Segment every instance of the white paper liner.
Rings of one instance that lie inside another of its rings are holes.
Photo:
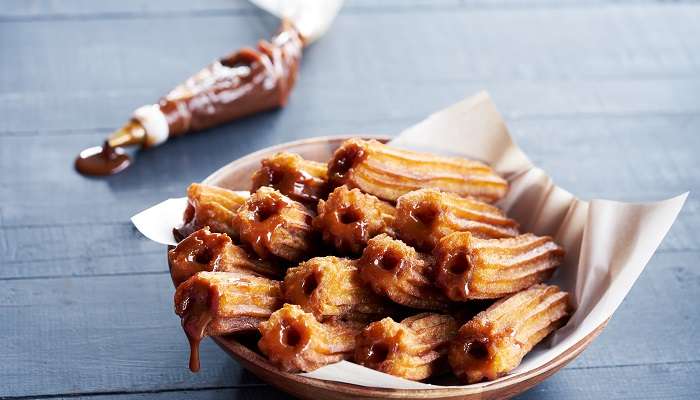
[[[603,200],[582,201],[555,185],[545,172],[534,166],[514,142],[488,94],[482,92],[435,114],[401,133],[391,145],[449,155],[458,154],[487,162],[509,181],[510,187],[508,194],[499,204],[509,215],[520,223],[522,231],[550,235],[567,250],[567,256],[551,281],[570,293],[576,310],[568,323],[526,356],[520,366],[507,376],[523,374],[544,365],[563,353],[592,332],[609,318],[621,303],[670,228],[680,211],[688,193],[656,203],[634,204]],[[339,362],[302,375],[314,378],[374,387],[401,389],[425,389],[446,387],[410,381],[375,371],[349,362]],[[149,238],[160,243],[174,244],[171,229],[180,224],[185,202],[181,199],[170,199],[136,215],[132,219],[137,228]],[[487,385],[483,383],[470,386]]]

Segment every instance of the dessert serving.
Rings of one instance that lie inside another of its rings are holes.
[[[566,292],[546,282],[563,260],[565,250],[549,237],[523,232],[518,223],[493,203],[507,195],[508,183],[486,164],[458,157],[446,157],[399,149],[374,140],[346,139],[325,165],[285,151],[263,158],[258,169],[251,174],[251,194],[200,184],[190,186],[182,226],[174,227],[178,244],[169,251],[170,272],[176,286],[175,307],[191,345],[191,370],[199,369],[197,344],[205,336],[253,334],[258,344],[254,347],[273,366],[283,372],[309,372],[342,360],[408,380],[434,382],[451,376],[466,384],[501,378],[517,367],[528,352],[566,322],[572,311]]]

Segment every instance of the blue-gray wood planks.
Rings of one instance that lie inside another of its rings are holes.
[[[182,195],[187,184],[201,179],[220,166],[251,151],[285,141],[320,135],[363,132],[393,134],[435,111],[483,88],[490,91],[522,148],[562,186],[584,198],[601,197],[632,201],[649,201],[700,189],[700,5],[688,2],[507,0],[348,2],[328,35],[306,52],[298,85],[287,108],[170,142],[153,151],[141,152],[131,170],[107,179],[87,179],[72,171],[72,159],[81,148],[95,145],[136,107],[154,100],[174,84],[215,57],[269,35],[276,22],[246,2],[233,0],[185,1],[8,1],[0,3],[0,344],[0,398],[107,398],[268,399],[285,397],[246,372],[209,341],[204,344],[202,372],[195,375],[186,370],[187,344],[172,309],[172,291],[162,247],[147,241],[131,227],[128,217],[163,198]],[[700,235],[700,200],[692,192],[681,216],[604,333],[574,363],[521,398],[609,399],[700,398],[700,352],[698,300],[700,296]]]

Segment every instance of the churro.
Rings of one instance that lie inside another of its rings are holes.
[[[497,239],[478,239],[468,232],[459,232],[444,237],[438,244],[434,252],[436,263],[436,283],[451,300],[458,301],[477,299],[499,298],[524,289],[548,279],[564,258],[564,249],[547,236],[537,236],[533,234],[524,234],[513,238]]]
[[[458,326],[453,318],[449,316],[431,313],[423,313],[405,319],[399,323],[388,317],[368,325],[357,338],[354,361],[362,365],[389,374],[412,380],[422,380],[441,372],[447,369],[446,357],[447,351],[447,344],[456,334]]]
[[[192,183],[187,190],[188,204],[184,213],[182,226],[173,230],[174,235],[178,241],[183,239],[195,231],[208,226],[212,232],[228,234],[232,239],[237,240],[238,236],[238,230],[233,224],[233,218],[236,212],[248,197],[248,192],[239,192],[213,186],[196,183]]]
[[[493,380],[506,374],[516,368],[527,353],[539,342],[552,332],[565,324],[570,313],[568,302],[568,294],[555,286],[536,285],[528,289],[500,300],[460,328],[457,337],[450,345],[448,359],[453,371],[458,378],[467,383],[475,383],[484,380]]]
[[[247,199],[235,215],[234,224],[238,228],[241,242],[250,247],[261,259],[280,259],[288,261],[298,261],[311,253],[315,246],[314,236],[311,225],[314,214],[300,203],[290,199],[274,189],[267,187],[261,187]]]
[[[471,232],[474,236],[486,238],[495,238],[512,237],[518,235],[518,223],[506,217],[504,213],[497,207],[474,199],[464,198],[451,193],[441,192],[431,189],[421,189],[403,195],[397,200],[396,217],[394,224],[397,237],[409,244],[423,251],[431,251],[441,238],[451,233],[465,231]]]
[[[315,206],[319,199],[325,198],[328,194],[327,171],[327,164],[306,160],[297,154],[281,152],[268,157],[261,161],[261,168],[255,172],[252,178],[252,192],[263,186],[269,186],[276,189],[293,200],[298,201],[310,206]]]
[[[262,336],[258,343],[259,349],[270,361],[281,369],[288,372],[311,371],[328,364],[351,358],[355,347],[355,339],[361,327],[356,324],[333,322],[322,323],[317,321],[313,314],[305,312],[297,305],[285,304],[282,308],[271,315],[269,320],[260,324],[259,329]]]
[[[439,156],[394,148],[383,144],[375,140],[349,139],[337,149],[328,164],[328,176],[332,186],[346,185],[374,195],[384,200],[395,201],[404,193],[423,188],[430,188],[455,193],[461,196],[469,196],[493,203],[505,196],[509,184],[488,166],[480,162],[463,158]]]
[[[340,186],[331,193],[326,201],[322,200],[318,202],[318,214],[314,219],[313,224],[314,228],[321,232],[323,240],[341,253],[350,254],[359,254],[366,245],[369,239],[382,233],[386,233],[393,237],[394,232],[392,228],[394,217],[396,212],[393,206],[371,195],[363,193],[357,189],[350,190],[345,186]]]
[[[399,240],[393,239],[383,234],[369,240],[368,244],[358,262],[358,267],[363,281],[375,292],[386,297],[399,304],[414,308],[433,310],[441,310],[448,308],[448,300],[433,284],[433,260],[430,255],[418,253],[411,247]]]

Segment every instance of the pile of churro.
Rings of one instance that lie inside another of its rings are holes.
[[[253,175],[250,193],[193,183],[187,190],[188,202],[182,226],[174,229],[179,244],[170,250],[168,260],[176,288],[175,308],[191,346],[190,369],[199,370],[198,346],[203,337],[240,334],[254,335],[258,349],[270,362],[285,372],[307,372],[344,359],[404,379],[423,381],[450,372],[465,384],[493,380],[512,372],[531,349],[566,322],[572,311],[568,294],[556,286],[545,284],[563,260],[565,250],[549,237],[520,231],[519,225],[496,205],[508,192],[508,182],[486,164],[462,158],[438,156],[394,148],[374,140],[347,139],[326,164],[281,152],[265,159]]]

